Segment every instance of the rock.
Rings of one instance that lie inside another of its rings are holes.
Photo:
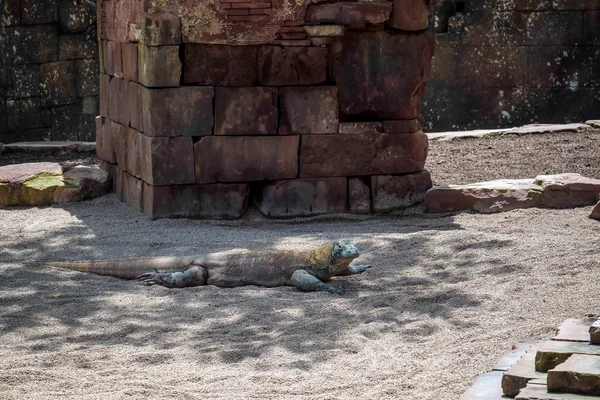
[[[585,124],[597,129],[600,129],[600,120],[589,120],[585,122]]]
[[[545,379],[547,374],[535,371],[535,354],[527,353],[506,371],[503,375],[501,385],[504,394],[510,396],[516,396],[520,390],[524,388],[531,379]]]
[[[142,44],[138,44],[138,65],[139,79],[140,83],[147,87],[174,87],[179,86],[182,69],[182,65],[179,56],[179,46],[166,46],[148,47]]]
[[[206,45],[191,43],[186,43],[184,54],[184,83],[196,83],[202,85],[229,86],[254,86],[257,82],[257,60],[258,48],[255,46],[238,46]]]
[[[430,30],[417,34],[389,33],[385,31],[377,32],[347,32],[343,37],[335,39],[330,48],[330,59],[332,74],[338,88],[338,97],[342,119],[376,120],[380,119],[397,120],[417,119],[420,114],[422,97],[429,74],[434,47],[433,34]]]
[[[567,341],[588,342],[590,337],[589,334],[589,330],[593,320],[588,318],[582,319],[569,318],[564,321],[559,328],[557,335],[552,338],[552,340]]]
[[[341,122],[339,125],[339,133],[344,134],[369,133],[379,133],[383,132],[383,123],[379,122]]]
[[[184,136],[174,137],[150,137],[140,134],[138,138],[140,173],[144,182],[154,185],[191,184],[195,183],[194,162],[194,150],[192,138]],[[127,137],[125,136],[125,143],[127,143]],[[123,135],[127,135],[125,131]]]
[[[128,98],[127,102],[130,113],[130,123],[133,128],[139,131],[143,131],[144,129],[143,123],[144,118],[143,105],[143,92],[148,90],[141,85],[137,83],[133,82],[127,82],[127,90]]]
[[[373,211],[378,212],[385,212],[397,209],[405,208],[423,201],[426,193],[432,186],[431,178],[428,170],[411,174],[396,176],[386,175],[374,176],[371,177],[371,187]]]
[[[599,318],[594,322],[593,322],[589,329],[590,344],[591,343],[596,345],[600,344],[600,318]]]
[[[496,363],[493,369],[501,371],[506,371],[514,364],[526,354],[535,354],[539,346],[543,341],[532,340],[518,343],[517,344],[513,344],[511,352],[506,354],[499,359]]]
[[[578,132],[590,128],[585,124],[573,123],[571,124],[533,124],[525,125],[521,127],[510,129],[510,133],[523,135],[524,134],[552,133],[557,132]]]
[[[426,135],[421,132],[403,135],[380,133],[360,133],[349,135],[304,135],[302,138],[300,154],[300,178],[309,178],[343,176],[385,175],[411,173],[423,170],[427,153],[428,143]]]
[[[144,134],[148,136],[200,136],[212,134],[213,120],[213,109],[214,87],[197,87],[187,86],[178,88],[156,89],[142,88],[142,102]]]
[[[298,158],[299,136],[262,136],[258,137],[242,136],[204,136],[194,146],[196,177],[196,184],[223,182],[235,182],[269,180],[288,179],[296,178],[298,174]]]
[[[365,183],[365,179],[361,178],[348,178],[348,201],[349,211],[353,213],[369,213],[371,210],[371,197],[370,190],[369,186]]]
[[[592,395],[600,395],[600,356],[594,355],[573,354],[563,363],[548,371],[547,384],[548,390],[552,392],[578,393]]]
[[[121,45],[123,77],[127,80],[136,82],[139,80],[138,57],[138,45],[134,43],[122,43]]]
[[[428,27],[429,19],[429,11],[425,0],[393,0],[393,10],[390,18],[387,22],[388,25],[394,28],[406,31],[417,31],[426,29]]]
[[[362,2],[339,2],[330,4],[314,5],[309,5],[305,18],[306,22],[329,23],[351,26],[359,25],[367,23],[372,24],[380,23],[386,21],[389,17],[392,10],[392,4],[389,2]]]
[[[541,175],[535,178],[534,183],[540,185],[544,190],[542,201],[542,206],[554,208],[569,208],[586,205],[590,205],[596,203],[600,198],[600,180],[584,177],[579,174],[571,173],[566,173],[555,175]]]
[[[80,200],[86,200],[100,197],[108,192],[108,173],[99,168],[95,167],[78,166],[67,171],[63,174],[65,181],[70,181],[70,183],[79,186]]]
[[[276,88],[262,87],[228,88],[224,87],[216,87],[215,112],[215,135],[273,135],[277,134],[278,117],[278,109],[277,102],[278,96]]]
[[[336,87],[320,86],[318,87],[288,87],[280,89],[280,108],[281,112],[279,128],[279,134],[285,135],[290,134],[316,134],[337,133],[339,124],[338,111],[337,91]]]
[[[342,25],[313,25],[311,26],[304,26],[304,31],[308,37],[326,37],[343,36],[346,28]]]
[[[460,398],[459,400],[500,400],[503,396],[502,389],[500,384],[502,377],[502,371],[493,371],[479,376],[473,385],[467,389]]]
[[[436,213],[466,210],[472,210],[484,213],[492,213],[508,211],[521,208],[535,207],[539,205],[542,193],[541,187],[533,183],[533,179],[519,179],[515,180],[499,180],[463,185],[450,185],[434,187],[427,192],[425,198],[425,205],[427,212]]]
[[[105,117],[109,117],[109,103],[110,81],[111,77],[106,74],[100,74],[99,79],[99,103],[100,101],[99,108],[99,115]]]
[[[179,18],[174,15],[166,13],[158,14],[147,15],[141,27],[140,43],[148,46],[177,45],[181,43],[181,26]]]
[[[145,215],[151,218],[176,217],[223,219],[239,218],[246,212],[249,190],[249,184],[223,184],[155,186],[144,183],[143,194],[143,207]]]
[[[545,385],[537,384],[533,383],[529,383],[515,398],[515,400],[594,400],[588,396],[568,393],[553,393],[548,391]]]
[[[600,356],[600,346],[591,346],[587,343],[560,341],[548,341],[541,345],[536,354],[536,370],[542,372],[546,372],[567,360],[572,354],[587,354],[589,355]]]
[[[327,61],[327,56],[328,52],[326,48],[307,47],[261,46],[258,51],[258,77],[260,85],[273,86],[314,85],[322,84],[326,81]]]
[[[341,213],[346,212],[347,178],[327,178],[325,179],[305,179],[285,180],[265,185],[259,192],[256,201],[256,205],[265,216],[272,217],[291,217],[308,216],[329,213]]]

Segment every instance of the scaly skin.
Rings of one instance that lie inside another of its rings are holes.
[[[233,287],[245,285],[255,285],[268,287],[285,286],[294,286],[302,291],[313,291],[322,290],[339,294],[343,292],[341,287],[326,283],[331,277],[358,274],[367,270],[371,266],[363,265],[349,266],[350,262],[360,255],[352,241],[342,239],[309,251],[230,252],[216,253],[198,256],[180,257],[164,257],[142,258],[106,261],[52,262],[38,262],[34,263],[72,270],[128,279],[139,279],[150,286],[156,284],[171,288],[193,287],[206,284],[224,287]]]

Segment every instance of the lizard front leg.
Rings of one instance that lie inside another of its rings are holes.
[[[324,283],[318,278],[307,271],[303,269],[300,269],[295,271],[292,275],[291,280],[292,285],[301,291],[309,292],[310,291],[327,291],[331,293],[338,294],[343,294],[343,289],[338,286]]]
[[[167,273],[153,272],[145,273],[139,276],[138,279],[147,285],[153,285],[158,284],[170,288],[180,288],[198,286],[202,285],[205,283],[207,276],[206,270],[200,266],[191,266],[184,271]]]
[[[364,272],[368,269],[373,267],[370,265],[352,265],[354,266],[349,266],[336,274],[336,276],[344,276],[351,275],[360,274]]]

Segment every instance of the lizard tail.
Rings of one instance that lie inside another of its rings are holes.
[[[39,261],[26,263],[26,265],[33,265],[37,266],[44,265],[58,268],[107,276],[111,276],[126,279],[135,279],[142,274],[148,272],[153,272],[157,270],[160,272],[168,272],[183,271],[192,264],[194,257],[153,257],[151,258],[138,258],[115,260],[91,261],[66,261],[62,262],[44,261]]]

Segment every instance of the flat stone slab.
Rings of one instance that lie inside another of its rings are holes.
[[[544,372],[554,368],[565,361],[574,354],[583,354],[600,356],[600,346],[595,345],[591,345],[587,343],[559,341],[547,341],[537,350],[535,363],[537,371]]]
[[[564,321],[559,328],[558,333],[551,340],[565,341],[588,342],[590,338],[589,332],[592,322],[596,319],[585,318],[581,319],[569,318]]]
[[[62,168],[56,163],[43,162],[45,163],[33,163],[17,164],[0,167],[0,206],[40,206],[58,203],[84,200],[100,196],[108,191],[108,173],[96,167],[85,167],[75,168],[63,174]]]
[[[568,393],[548,392],[548,391],[545,385],[535,384],[529,383],[515,398],[515,400],[596,400],[600,399],[600,397]]]
[[[520,127],[501,129],[482,130],[462,131],[437,132],[433,133],[427,133],[429,140],[433,140],[448,141],[456,139],[476,138],[494,136],[501,136],[511,134],[516,134],[520,135],[529,134],[552,133],[561,132],[579,132],[587,130],[593,127],[597,128],[600,127],[600,121],[589,121],[584,124],[579,123],[567,124],[533,124]],[[593,123],[598,122],[597,127]]]
[[[585,124],[597,129],[600,129],[600,120],[589,120],[585,122]]]
[[[503,371],[493,371],[479,376],[473,385],[467,389],[460,398],[460,400],[491,400],[507,399],[511,398],[502,394],[501,382]]]
[[[533,341],[528,341],[517,343],[512,346],[512,351],[506,354],[499,359],[494,366],[493,370],[502,371],[506,371],[514,364],[526,354],[530,353],[535,354],[540,344],[545,342],[540,340],[531,340]]]
[[[598,202],[594,208],[593,208],[591,213],[589,216],[589,218],[593,219],[600,220],[600,202]]]
[[[593,344],[600,345],[600,318],[593,322],[589,329],[590,342]]]
[[[33,152],[37,153],[68,152],[93,152],[96,150],[96,146],[95,142],[71,141],[35,141],[31,142],[19,142],[7,144],[5,146],[5,152]]]
[[[534,183],[541,186],[544,190],[561,191],[593,192],[600,193],[600,179],[588,178],[576,173],[561,173],[563,174],[549,175],[540,175],[535,178]]]
[[[595,355],[572,354],[566,361],[555,368],[548,371],[547,383],[547,387],[549,391],[569,393],[577,393],[595,395],[600,395],[600,355]]]
[[[528,382],[534,379],[538,379],[544,382],[547,374],[543,372],[539,372],[535,370],[535,354],[527,353],[506,371],[504,372],[501,383],[503,393],[509,396],[516,396],[520,390],[526,387]]]
[[[533,179],[516,179],[512,180],[498,180],[462,185],[455,185],[435,186],[425,194],[425,205],[427,212],[437,213],[442,212],[450,212],[470,209],[483,213],[494,213],[513,210],[513,209],[534,207],[539,204],[542,188],[534,183]]]

